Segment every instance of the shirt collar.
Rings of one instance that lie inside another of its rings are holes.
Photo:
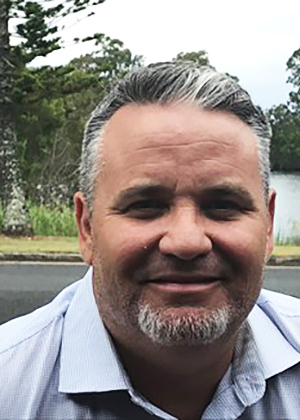
[[[129,389],[129,384],[128,379],[116,354],[113,343],[100,318],[94,297],[92,287],[92,269],[89,269],[82,281],[66,313],[62,338],[61,359],[59,383],[59,391],[66,393],[100,392]]]
[[[284,371],[300,361],[300,354],[293,342],[287,335],[282,333],[282,329],[283,321],[275,320],[271,316],[271,310],[263,305],[263,310],[261,297],[249,315],[247,320],[242,327],[238,335],[232,362],[228,370],[222,379],[210,404],[207,408],[203,418],[238,418],[243,412],[245,407],[253,405],[263,397],[266,387],[266,380],[272,376]],[[278,314],[278,308],[273,309],[274,313]],[[289,332],[291,328],[286,328]]]
[[[202,418],[238,418],[242,413],[246,407],[251,405],[258,401],[264,394],[266,385],[264,378],[262,364],[260,359],[257,354],[257,350],[249,323],[245,322],[239,332],[234,352],[233,360],[224,376],[220,382],[212,400],[205,412]]]

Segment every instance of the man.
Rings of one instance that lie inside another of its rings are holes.
[[[203,419],[298,419],[300,411],[299,386],[300,356],[300,312],[298,300],[267,291],[261,291],[265,264],[271,251],[275,192],[269,189],[269,126],[261,110],[253,105],[248,94],[231,79],[208,68],[200,68],[191,63],[158,63],[137,70],[120,82],[94,112],[86,127],[81,164],[81,191],[74,196],[82,257],[91,268],[84,279],[66,289],[49,305],[1,327],[0,354],[2,384],[0,419],[169,419],[192,420]]]

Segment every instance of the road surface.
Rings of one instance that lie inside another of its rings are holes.
[[[1,263],[0,264],[0,324],[17,316],[25,314],[48,302],[62,289],[83,276],[87,269],[84,264],[40,263]],[[300,297],[300,267],[268,267],[266,274],[265,287],[272,290],[278,291]]]

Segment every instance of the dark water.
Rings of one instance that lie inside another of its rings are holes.
[[[273,173],[271,177],[271,186],[273,186],[277,192],[275,219],[275,237],[279,237],[282,239],[290,237],[298,237],[300,242],[300,174],[291,174]]]

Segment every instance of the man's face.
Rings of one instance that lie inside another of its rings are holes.
[[[94,293],[103,320],[113,336],[118,340],[144,338],[164,344],[209,343],[227,334],[234,334],[253,306],[261,287],[264,264],[272,246],[272,225],[275,193],[270,194],[270,202],[266,204],[259,171],[256,139],[250,128],[233,115],[224,112],[203,110],[191,105],[126,105],[117,111],[105,127],[103,148],[104,164],[96,186],[92,219],[87,221],[86,211],[76,211],[81,231],[81,241],[84,259],[94,267]]]

